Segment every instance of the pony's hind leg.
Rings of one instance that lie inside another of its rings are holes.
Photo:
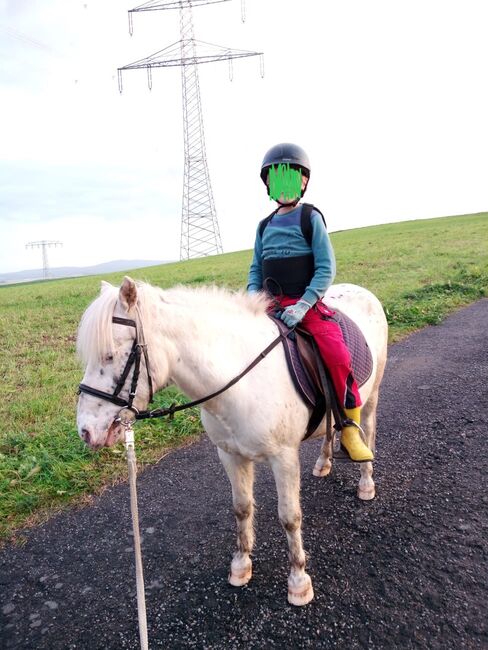
[[[357,492],[359,499],[364,500],[369,500],[374,499],[375,495],[375,485],[372,477],[373,475],[373,466],[372,462],[369,461],[360,463],[360,472],[361,476]]]
[[[323,442],[321,447],[320,454],[316,462],[312,472],[314,476],[319,477],[323,477],[327,476],[330,472],[332,468],[332,461],[333,451],[332,440],[328,440],[326,435],[324,435]]]
[[[232,486],[233,506],[237,527],[237,549],[233,557],[228,578],[229,583],[234,586],[242,586],[248,583],[252,575],[252,562],[250,558],[254,542],[253,519],[254,504],[253,499],[253,482],[254,474],[252,461],[238,455],[228,453],[218,448],[219,457],[226,471]]]
[[[366,439],[366,443],[373,452],[375,451],[376,419],[376,411],[378,399],[378,390],[375,390],[370,396],[363,408],[361,414],[361,425],[365,433]],[[375,496],[375,485],[373,479],[373,466],[372,462],[362,462],[360,465],[360,473],[361,477],[359,483],[357,496],[362,500],[372,500]]]
[[[291,565],[291,569],[288,580],[288,601],[294,605],[305,605],[313,599],[314,594],[310,577],[305,571],[305,554],[302,543],[301,527],[302,519],[299,496],[300,478],[298,451],[290,448],[283,450],[278,456],[272,457],[270,461],[276,484],[278,495],[278,509],[280,521],[286,533],[289,549],[289,557]]]

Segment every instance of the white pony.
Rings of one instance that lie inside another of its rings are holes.
[[[125,277],[120,289],[103,282],[101,293],[85,312],[79,327],[77,347],[85,368],[83,384],[111,394],[122,373],[134,341],[135,328],[111,319],[115,317],[135,320],[144,330],[154,392],[172,383],[193,400],[215,392],[243,371],[251,362],[278,334],[276,325],[266,314],[268,300],[260,294],[234,293],[224,289],[179,287],[165,291]],[[307,427],[310,411],[298,394],[288,372],[284,351],[280,343],[250,372],[231,388],[201,406],[201,418],[205,430],[218,449],[218,454],[230,480],[238,534],[237,550],[233,556],[228,580],[233,586],[242,586],[249,581],[252,573],[251,554],[253,546],[253,462],[265,461],[271,466],[277,488],[279,517],[287,536],[291,569],[288,580],[288,599],[291,604],[304,605],[314,598],[311,580],[305,569],[305,554],[302,543],[299,491],[299,447]],[[387,322],[381,305],[372,293],[356,285],[342,284],[330,287],[324,299],[331,308],[337,307],[355,321],[365,336],[373,356],[373,373],[360,390],[363,403],[362,424],[369,447],[374,449],[378,392],[387,356]],[[121,439],[124,430],[116,419],[121,407],[94,395],[83,393],[79,396],[77,419],[79,435],[92,448],[111,445]],[[371,462],[360,463],[359,499],[372,499],[375,495]],[[332,447],[325,438],[313,471],[315,476],[325,476],[331,471]],[[147,408],[150,392],[143,358],[134,406],[141,411]],[[120,394],[126,400],[132,379],[130,373]],[[312,437],[325,435],[324,421]]]

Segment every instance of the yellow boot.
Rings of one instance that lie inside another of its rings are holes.
[[[341,444],[346,450],[352,460],[357,462],[370,461],[374,459],[373,453],[363,441],[361,437],[359,429],[354,425],[343,427],[341,437]],[[360,425],[360,408],[355,408],[353,409],[344,409],[347,418]]]

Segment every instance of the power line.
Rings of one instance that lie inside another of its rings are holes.
[[[62,242],[58,241],[54,241],[42,240],[43,241],[30,242],[26,244],[26,248],[42,248],[43,272],[43,276],[46,280],[49,276],[49,267],[47,251],[48,248],[62,246]]]
[[[122,70],[146,68],[149,88],[152,89],[152,69],[164,67],[180,67],[181,71],[184,137],[184,171],[181,224],[180,255],[181,260],[204,256],[223,252],[207,162],[198,70],[197,65],[227,60],[229,64],[229,74],[231,81],[233,73],[232,64],[233,59],[260,56],[261,76],[264,76],[263,52],[232,49],[194,39],[192,7],[226,2],[230,0],[151,0],[129,11],[129,33],[133,33],[133,13],[148,11],[180,9],[180,40],[145,58],[122,67],[118,69],[119,92],[122,92]],[[241,0],[241,17],[244,23],[245,17],[244,0]]]

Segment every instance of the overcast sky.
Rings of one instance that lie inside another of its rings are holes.
[[[246,0],[247,20],[242,24],[240,0],[194,8],[195,38],[233,48],[265,52],[265,77],[261,79],[258,58],[235,60],[232,83],[226,62],[199,66],[208,162],[225,253],[252,247],[257,221],[273,209],[258,176],[264,151],[277,142],[294,141],[308,150],[313,171],[306,198],[323,210],[331,231],[387,222],[488,210],[488,41],[486,34],[488,7],[485,0]],[[155,52],[180,39],[178,10],[134,14],[134,35],[129,37],[127,10],[142,3],[119,0],[0,0],[0,272],[41,267],[41,251],[24,248],[32,240],[61,240],[64,247],[49,250],[50,266],[89,265],[116,259],[178,260],[183,170],[183,145],[180,72],[178,68],[154,70],[152,92],[148,91],[145,71],[125,71],[123,95],[119,95],[116,69]]]

